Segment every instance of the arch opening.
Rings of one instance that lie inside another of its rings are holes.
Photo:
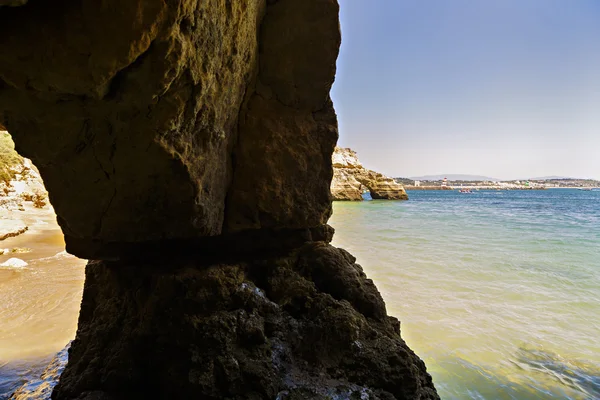
[[[66,254],[64,239],[39,171],[31,161],[16,152],[12,136],[0,125],[0,305],[0,393],[12,393],[19,389],[24,380],[35,381],[53,356],[75,337],[79,307],[83,290],[85,260]],[[66,364],[66,352],[62,357],[62,365]]]

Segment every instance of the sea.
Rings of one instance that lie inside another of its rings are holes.
[[[600,191],[551,189],[547,190],[480,191],[468,194],[451,191],[409,191],[409,201],[336,202],[330,223],[336,230],[333,244],[350,251],[377,285],[387,305],[388,313],[400,318],[402,336],[410,347],[424,360],[442,399],[519,399],[600,399]]]
[[[408,201],[335,202],[333,215],[329,222],[336,230],[333,244],[346,249],[355,255],[369,277],[374,280],[387,304],[388,313],[400,319],[402,336],[407,343],[425,362],[442,399],[516,399],[600,399],[600,191],[552,189],[529,191],[477,191],[469,195],[452,191],[412,191]],[[31,249],[24,254],[0,255],[0,264],[15,255],[27,262],[27,266],[19,268],[0,268],[0,399],[5,399],[20,385],[38,377],[51,358],[74,337],[83,283],[85,262],[65,253],[60,230],[52,218],[34,215],[26,234],[0,242],[0,247]]]
[[[9,250],[8,254],[0,255],[0,400],[8,399],[13,392],[25,384],[35,384],[52,358],[74,338],[83,289],[85,261],[65,253],[65,244],[53,210],[26,207],[26,211],[12,211],[0,218],[0,225],[7,219],[17,218],[30,228],[27,232],[19,236],[0,241],[0,248]],[[27,264],[22,266],[1,266],[12,258],[17,258]]]

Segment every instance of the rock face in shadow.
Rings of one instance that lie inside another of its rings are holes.
[[[362,201],[362,189],[365,188],[369,191],[373,199],[407,200],[408,196],[403,186],[397,183],[394,179],[377,172],[370,170],[364,168],[358,159],[356,152],[348,148],[342,148],[336,147],[332,157],[333,161],[334,173],[333,179],[331,183],[331,192],[334,200],[339,200]]]
[[[337,139],[337,120],[329,94],[334,78],[340,35],[336,0],[120,0],[18,1],[0,9],[0,123],[10,131],[18,150],[38,167],[63,230],[69,253],[92,260],[88,266],[77,335],[69,352],[69,361],[52,399],[204,398],[209,399],[437,399],[437,394],[421,360],[401,340],[398,321],[387,316],[382,298],[349,253],[329,246],[333,232],[326,224],[331,212],[332,153]]]
[[[28,1],[29,0],[0,0],[0,7],[5,6],[13,7],[25,5]]]
[[[270,1],[260,29],[259,64],[254,94],[247,96],[247,102],[240,113],[238,142],[233,151],[233,180],[228,195],[224,230],[228,232],[249,229],[272,228],[299,228],[323,225],[331,214],[331,202],[329,184],[332,174],[330,155],[337,140],[337,121],[329,93],[335,74],[335,64],[340,43],[337,0],[282,0]]]
[[[186,262],[143,264],[115,262],[89,262],[86,272],[86,282],[77,338],[72,346],[69,366],[62,376],[55,398],[75,398],[84,392],[83,399],[157,398],[248,399],[418,399],[437,398],[430,378],[423,363],[399,337],[399,321],[386,315],[385,305],[376,288],[350,254],[321,242],[311,242],[285,255],[239,262],[203,265]]]

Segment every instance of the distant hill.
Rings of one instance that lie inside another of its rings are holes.
[[[567,179],[576,179],[576,178],[561,176],[543,176],[545,177],[541,177],[529,178],[529,180],[550,180]]]
[[[446,175],[431,175],[415,177],[410,177],[410,179],[415,180],[431,181],[442,180],[445,178],[450,181],[501,181],[495,178],[484,176],[475,175],[457,174],[448,174]]]

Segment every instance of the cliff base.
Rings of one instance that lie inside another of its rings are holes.
[[[424,364],[407,346],[401,338],[399,321],[386,315],[385,305],[373,282],[367,278],[353,256],[324,242],[311,242],[286,254],[250,261],[203,265],[196,262],[174,261],[149,264],[100,261],[88,263],[77,338],[70,349],[70,361],[53,395],[54,399],[198,398],[207,399],[438,399]]]

